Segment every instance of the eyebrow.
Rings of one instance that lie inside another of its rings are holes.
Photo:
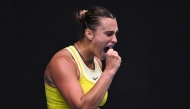
[[[118,33],[118,29],[115,33],[115,31],[108,31],[110,30],[103,32],[105,33],[113,33],[117,34]]]

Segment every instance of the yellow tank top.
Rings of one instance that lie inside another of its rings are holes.
[[[100,77],[102,73],[102,71],[98,64],[98,63],[94,57],[95,70],[92,70],[87,67],[76,50],[73,46],[70,46],[65,49],[69,50],[76,62],[78,66],[80,73],[80,77],[79,81],[81,85],[84,92],[84,94],[88,92],[94,85]],[[66,102],[59,92],[57,88],[52,87],[46,84],[45,83],[45,88],[47,103],[48,109],[71,109]],[[106,101],[108,96],[108,92],[107,91],[104,97],[99,106],[103,106],[104,105]],[[98,109],[100,109],[99,107]]]

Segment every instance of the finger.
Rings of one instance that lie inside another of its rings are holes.
[[[110,49],[107,50],[109,51],[105,52],[109,54],[112,53],[114,51],[111,47]]]
[[[117,51],[113,51],[112,54],[114,56],[119,56]]]

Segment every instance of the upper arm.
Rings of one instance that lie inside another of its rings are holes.
[[[52,79],[54,84],[58,89],[63,97],[69,105],[70,106],[73,108],[80,107],[81,105],[80,99],[84,94],[84,93],[80,84],[78,80],[77,72],[77,68],[76,65],[70,58],[66,57],[57,57],[50,62],[49,67],[50,74],[51,78]]]

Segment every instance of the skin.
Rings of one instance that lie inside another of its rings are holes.
[[[116,19],[108,18],[99,18],[100,24],[101,25],[97,26],[97,27],[95,31],[88,29],[85,30],[84,38],[75,43],[75,45],[78,49],[79,51],[86,60],[92,60],[95,56],[98,61],[98,62],[101,68],[102,66],[101,60],[105,59],[106,57],[106,65],[105,69],[102,74],[102,75],[94,86],[85,95],[82,88],[79,82],[80,73],[76,63],[69,51],[65,49],[63,49],[57,52],[53,57],[47,66],[45,73],[44,78],[45,83],[53,87],[56,87],[60,92],[63,97],[72,109],[96,109],[99,105],[110,85],[114,76],[117,71],[119,67],[121,62],[121,58],[115,50],[111,49],[108,50],[106,54],[103,49],[106,47],[113,47],[114,45],[117,41],[116,34],[118,30],[117,22]],[[85,63],[89,68],[94,69],[93,66],[93,62],[89,63]]]

